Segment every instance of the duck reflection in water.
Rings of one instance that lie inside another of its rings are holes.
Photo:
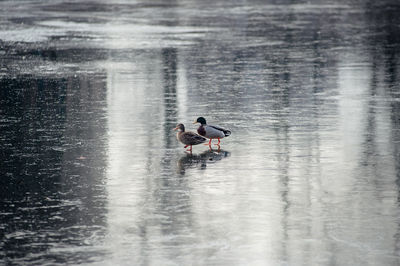
[[[228,151],[223,150],[218,147],[218,149],[210,149],[200,154],[196,154],[188,153],[180,158],[177,163],[177,172],[183,175],[185,174],[186,170],[187,169],[191,169],[197,168],[202,169],[206,169],[208,163],[209,164],[213,164],[221,160],[230,156],[230,152]]]

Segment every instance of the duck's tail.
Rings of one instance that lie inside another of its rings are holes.
[[[226,137],[231,135],[231,131],[227,130],[223,130],[223,132],[225,136]]]

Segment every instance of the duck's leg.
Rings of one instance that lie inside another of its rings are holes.
[[[187,150],[185,151],[189,151],[192,152],[192,145],[186,145],[191,147]]]
[[[211,146],[212,139],[210,139],[208,144],[203,144],[206,145]]]
[[[184,148],[186,148],[190,145],[185,145]]]
[[[219,153],[221,149],[220,146],[221,145],[214,144],[217,145],[218,149],[217,147],[217,150],[215,150],[210,146],[209,145],[209,149],[211,152],[216,151],[218,153]]]
[[[217,144],[213,144],[219,146],[220,146],[220,138],[218,138],[218,143]]]
[[[217,153],[218,152],[219,154],[221,147],[220,149],[220,145],[218,145]]]

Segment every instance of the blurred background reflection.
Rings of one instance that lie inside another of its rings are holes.
[[[229,3],[210,1],[100,1],[0,1],[0,262],[11,265],[37,264],[152,265],[313,265],[400,265],[399,181],[400,103],[399,85],[400,5],[395,1],[234,1]],[[194,146],[192,154],[185,153],[173,130],[177,123],[184,123],[188,130],[195,131],[194,119],[203,115],[210,124],[218,124],[231,130],[232,135],[222,140],[221,147]]]

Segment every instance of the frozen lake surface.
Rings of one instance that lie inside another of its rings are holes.
[[[111,265],[400,265],[400,4],[396,1],[287,1],[74,1],[17,1],[5,0],[0,5],[0,265],[54,265],[58,264]],[[193,154],[188,154],[176,139],[173,129],[177,123],[184,123],[189,130],[197,129],[192,123],[198,116],[204,116],[210,124],[215,124],[231,129],[232,135],[222,140],[221,147],[193,146]]]

